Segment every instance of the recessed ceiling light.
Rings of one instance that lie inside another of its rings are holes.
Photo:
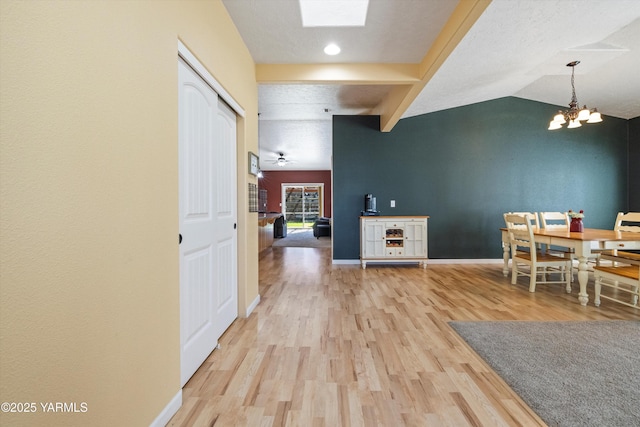
[[[335,55],[339,54],[341,50],[340,47],[335,44],[329,44],[324,48],[324,52],[328,55]]]
[[[344,27],[365,26],[369,0],[299,0],[303,27]]]

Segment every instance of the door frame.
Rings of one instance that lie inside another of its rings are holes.
[[[182,42],[178,40],[178,55],[202,77],[207,84],[211,86],[214,91],[234,110],[237,115],[244,118],[245,116],[245,111],[213,76],[209,72],[190,51]]]

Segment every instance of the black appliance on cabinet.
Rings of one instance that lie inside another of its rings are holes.
[[[370,193],[364,195],[364,209],[361,213],[361,216],[377,216],[381,214],[376,208],[376,198]]]

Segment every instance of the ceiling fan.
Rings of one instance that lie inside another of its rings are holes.
[[[284,157],[284,153],[280,152],[277,153],[279,157],[275,160],[272,162],[275,164],[279,166],[279,167],[283,167],[287,164],[291,162]]]

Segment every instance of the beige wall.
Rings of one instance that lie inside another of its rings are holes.
[[[26,1],[0,0],[0,198],[1,202],[0,351],[0,401],[37,402],[38,414],[0,414],[0,425],[148,426],[179,391],[179,317],[177,109],[177,40],[181,40],[246,111],[246,119],[239,120],[238,174],[239,272],[240,314],[257,296],[257,219],[247,212],[247,182],[256,182],[247,173],[247,150],[257,152],[257,91],[253,61],[219,0],[179,1]],[[87,402],[87,413],[43,414],[39,402]]]

